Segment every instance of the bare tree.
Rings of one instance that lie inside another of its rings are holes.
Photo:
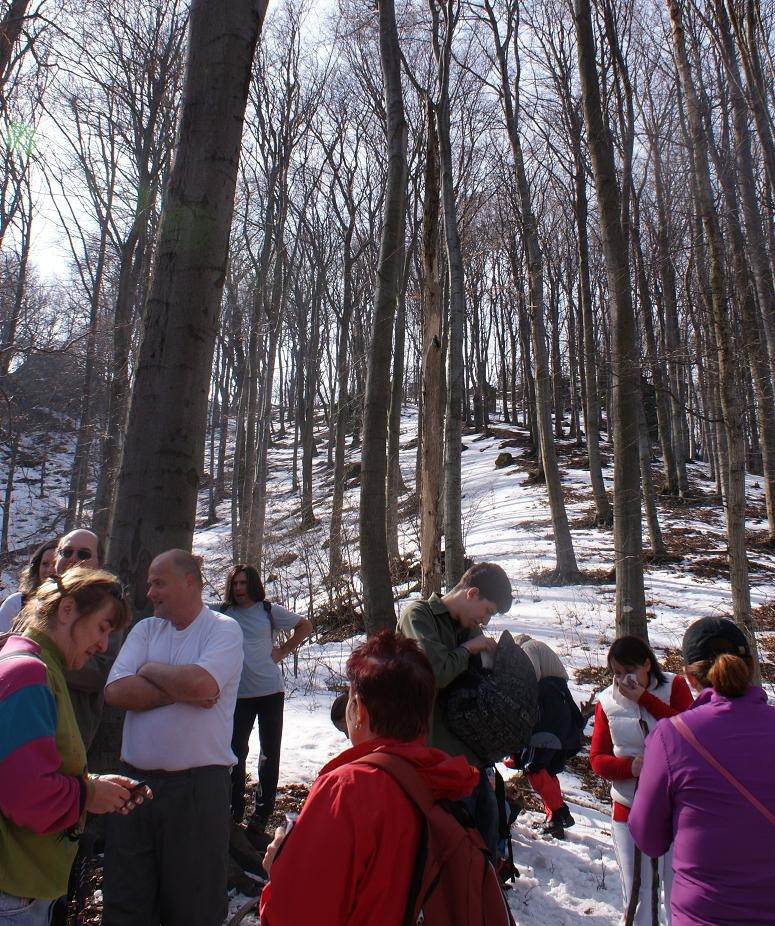
[[[400,49],[393,0],[381,0],[379,7],[380,56],[384,85],[388,165],[376,289],[374,295],[374,314],[368,365],[364,411],[360,510],[360,543],[366,629],[369,634],[394,625],[395,617],[387,548],[385,508],[386,475],[386,442],[392,333],[401,280],[407,169],[407,131],[401,83]]]

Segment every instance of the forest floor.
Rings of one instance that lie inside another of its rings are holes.
[[[597,693],[610,682],[604,667],[606,652],[614,636],[613,540],[611,530],[594,527],[594,511],[585,454],[569,439],[558,444],[564,492],[578,564],[585,576],[583,585],[549,586],[543,580],[554,565],[554,545],[545,487],[533,479],[534,462],[526,456],[526,433],[520,428],[497,421],[490,436],[466,434],[463,458],[463,513],[466,554],[474,560],[497,561],[511,577],[515,595],[510,613],[493,617],[487,632],[527,633],[550,644],[562,656],[571,676],[571,690],[579,703],[591,706]],[[300,502],[292,486],[292,442],[275,441],[270,452],[266,551],[267,595],[301,614],[315,616],[316,633],[285,668],[287,692],[278,811],[297,804],[323,764],[345,747],[346,741],[328,720],[331,702],[343,685],[345,660],[363,635],[357,610],[332,606],[324,587],[332,475],[322,452],[315,460],[315,514],[320,524],[308,531],[299,530]],[[533,827],[544,817],[533,800],[512,829],[514,857],[521,874],[508,896],[518,924],[618,924],[621,920],[620,882],[611,841],[607,787],[590,772],[586,748],[561,777],[563,789],[577,823],[562,842],[539,836]],[[649,562],[645,575],[650,641],[669,669],[680,671],[679,647],[686,626],[700,616],[732,614],[723,512],[704,464],[689,465],[692,496],[686,503],[658,495],[660,522],[670,556],[663,562]],[[757,477],[747,477],[750,584],[767,691],[775,700],[775,551],[767,545],[763,492]],[[50,460],[47,499],[37,499],[37,472],[23,469],[15,498],[10,548],[30,544],[57,530],[68,474],[64,441],[61,462]],[[206,524],[207,492],[202,491],[194,551],[204,554],[211,600],[220,598],[224,576],[231,562],[230,502],[223,502],[216,523]],[[398,608],[417,595],[417,571],[412,567],[418,546],[418,526],[408,494],[402,498],[401,547],[409,566],[397,588]],[[353,596],[359,596],[357,560],[358,485],[354,478],[345,496],[345,525]],[[414,485],[416,409],[409,407],[402,420],[401,469],[407,485]],[[15,589],[15,571],[19,564],[4,563],[2,596]],[[259,743],[254,731],[247,768],[256,770]],[[99,883],[95,882],[90,922],[98,923]],[[515,455],[513,464],[496,469],[495,460],[505,450]],[[523,788],[521,777],[501,766],[504,776]],[[247,901],[241,894],[229,901],[232,913]],[[657,460],[652,467],[657,488],[663,483]],[[604,457],[610,461],[610,447],[603,445]],[[610,490],[612,470],[604,470]],[[248,915],[245,926],[257,923]]]

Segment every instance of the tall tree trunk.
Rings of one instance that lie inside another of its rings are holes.
[[[227,4],[214,4],[205,0],[192,0],[189,23],[188,52],[178,142],[165,195],[147,307],[144,332],[131,402],[108,561],[128,584],[132,603],[141,613],[145,611],[147,570],[152,558],[169,547],[191,548],[203,460],[211,363],[225,274],[244,115],[254,54],[266,9],[266,0],[234,0]]]
[[[501,98],[512,154],[517,186],[519,208],[527,265],[530,323],[535,370],[536,423],[554,533],[556,560],[555,574],[558,582],[572,582],[579,577],[562,491],[560,472],[555,449],[551,417],[552,398],[545,323],[544,280],[544,261],[538,233],[538,224],[532,208],[531,192],[524,160],[518,121],[518,102],[513,99],[509,74],[507,42],[501,41],[497,19],[489,0],[484,0],[496,48],[501,80]],[[519,63],[516,24],[510,21],[509,28],[516,62]]]
[[[665,480],[665,493],[672,495],[679,495],[679,483],[677,478],[669,409],[669,396],[665,384],[662,366],[659,359],[654,324],[654,312],[648,282],[640,237],[640,225],[639,204],[634,196],[633,201],[634,220],[631,230],[632,244],[635,260],[635,271],[646,345],[646,351],[654,388],[658,429],[663,461],[663,469]],[[647,496],[644,489],[644,501]]]
[[[734,355],[726,297],[726,285],[724,263],[724,247],[712,190],[708,157],[708,144],[686,50],[681,5],[675,0],[668,0],[674,55],[685,102],[694,177],[694,194],[708,246],[710,262],[710,307],[718,354],[719,383],[728,469],[727,479],[722,481],[726,488],[725,499],[733,611],[735,619],[753,640],[748,567],[745,544],[745,473],[743,419],[740,410],[734,374]]]
[[[436,109],[441,178],[441,187],[448,272],[449,312],[447,355],[444,479],[444,547],[445,581],[447,589],[451,589],[463,575],[465,554],[462,527],[462,495],[461,472],[462,426],[464,391],[464,334],[466,311],[464,271],[459,233],[453,176],[449,85],[453,34],[459,12],[458,0],[430,0],[434,26],[434,47],[439,77],[439,98]],[[439,41],[439,6],[444,9],[445,23],[443,41]]]
[[[401,474],[399,461],[402,405],[404,388],[404,381],[406,314],[406,288],[409,270],[405,249],[402,249],[402,278],[398,297],[393,350],[393,370],[391,380],[391,396],[388,420],[388,445],[386,495],[386,528],[389,559],[394,562],[400,558],[400,551],[398,541],[398,497],[407,491]]]
[[[349,415],[348,389],[349,385],[349,343],[353,306],[352,277],[353,272],[352,239],[355,227],[355,214],[351,212],[343,243],[343,290],[342,313],[339,322],[336,374],[337,390],[332,509],[329,536],[329,582],[335,588],[341,582],[342,570],[342,514],[345,484],[345,441]]]
[[[631,293],[628,255],[622,224],[622,196],[619,190],[611,140],[603,116],[598,79],[589,0],[575,0],[575,19],[578,49],[578,62],[588,140],[597,193],[610,300],[612,331],[611,367],[613,418],[614,454],[614,541],[616,576],[616,635],[632,634],[647,639],[641,531],[641,491],[639,473],[639,443],[640,363]]]
[[[385,500],[387,467],[386,445],[392,334],[401,278],[401,259],[404,234],[407,167],[407,131],[401,83],[400,50],[393,0],[379,0],[380,56],[384,85],[388,161],[382,230],[375,288],[373,326],[368,362],[364,409],[360,508],[359,514],[361,569],[364,597],[364,623],[368,633],[395,626],[395,615],[387,549]]]
[[[583,349],[585,384],[585,407],[586,439],[591,483],[596,507],[596,523],[600,526],[610,526],[613,521],[613,514],[603,478],[600,451],[600,409],[594,322],[591,291],[588,231],[588,203],[586,187],[586,171],[581,149],[581,129],[578,118],[574,113],[573,133],[575,212],[578,246],[579,284],[583,334]]]
[[[654,177],[657,211],[657,256],[662,295],[669,388],[669,401],[675,480],[679,496],[685,499],[689,493],[688,475],[686,469],[687,451],[684,438],[685,430],[684,414],[681,401],[681,386],[685,352],[679,335],[675,271],[675,252],[670,248],[668,209],[664,187],[660,148],[662,139],[655,139],[651,149],[654,159]]]
[[[65,531],[71,530],[80,522],[88,479],[88,470],[94,427],[92,399],[95,385],[95,368],[97,345],[97,328],[105,271],[108,232],[112,217],[113,184],[108,195],[107,209],[101,227],[98,255],[92,287],[89,325],[87,333],[85,361],[79,425],[78,429],[65,518]]]
[[[438,143],[435,126],[435,112],[427,97],[425,101],[426,136],[425,199],[423,209],[422,249],[423,267],[422,398],[422,440],[421,475],[419,484],[421,577],[421,596],[426,599],[433,592],[440,593],[442,580],[441,559],[441,520],[439,508],[443,460],[442,349],[442,300],[439,264],[439,198],[440,184],[438,158]]]

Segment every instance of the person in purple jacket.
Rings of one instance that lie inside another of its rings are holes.
[[[671,903],[673,926],[764,926],[775,923],[775,768],[775,711],[762,688],[751,684],[753,669],[750,644],[743,632],[730,620],[708,616],[691,625],[684,636],[683,649],[686,676],[699,694],[694,704],[683,714],[661,721],[648,738],[640,780],[628,822],[635,842],[649,857],[661,856],[673,844],[673,877]]]

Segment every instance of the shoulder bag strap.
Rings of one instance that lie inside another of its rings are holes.
[[[423,814],[427,814],[432,807],[434,802],[430,791],[413,767],[411,763],[393,754],[380,751],[375,751],[360,759],[355,760],[353,764],[363,764],[382,769],[391,776]]]
[[[672,724],[685,740],[691,744],[706,760],[712,766],[773,825],[775,825],[775,815],[771,812],[728,770],[701,744],[680,715],[676,715],[671,718]]]

